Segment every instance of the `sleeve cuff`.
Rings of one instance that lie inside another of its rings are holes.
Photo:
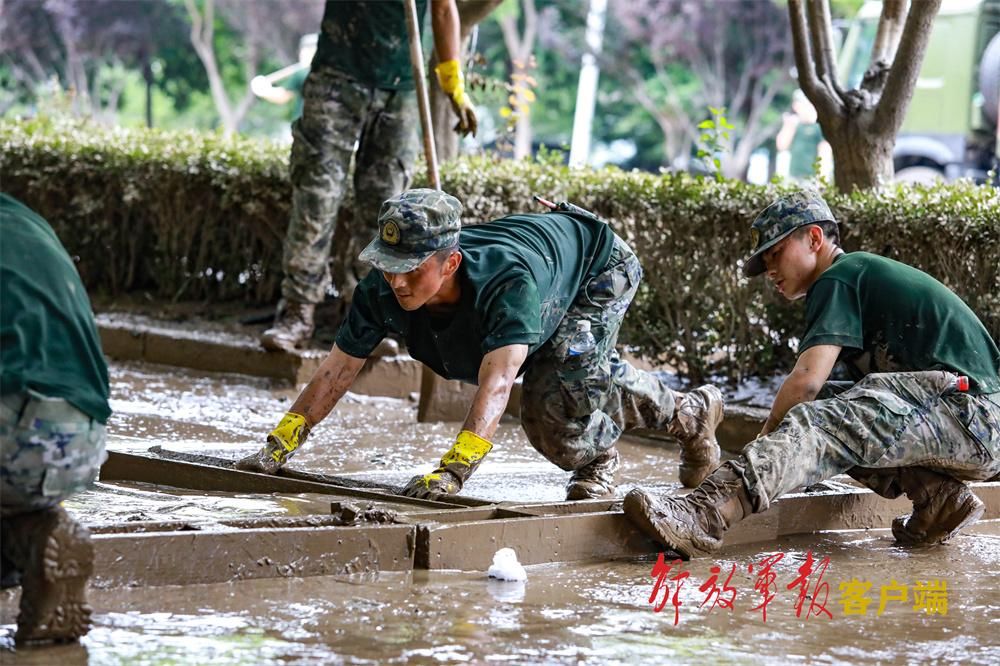
[[[810,348],[822,345],[834,345],[846,348],[859,349],[863,349],[863,340],[852,336],[848,336],[833,334],[823,334],[814,336],[801,342],[798,349],[799,354]]]

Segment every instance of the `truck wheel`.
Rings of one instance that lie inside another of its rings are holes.
[[[944,172],[936,168],[927,166],[910,166],[895,172],[894,179],[896,182],[900,182],[920,184],[931,184],[944,181]]]
[[[988,120],[995,125],[1000,121],[998,117],[998,106],[1000,106],[1000,34],[996,34],[991,40],[984,51],[980,65],[979,78],[980,90],[984,98],[984,112]]]

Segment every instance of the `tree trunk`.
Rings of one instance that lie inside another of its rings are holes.
[[[530,105],[526,103],[522,90],[525,84],[520,82],[529,74],[529,63],[531,59],[538,26],[538,17],[534,0],[519,0],[523,7],[523,33],[518,31],[517,16],[510,14],[504,16],[499,22],[513,72],[512,79],[515,83],[515,97],[517,104],[513,105],[516,121],[513,158],[518,159],[531,156],[532,140],[530,118]],[[523,113],[517,110],[524,109]]]
[[[912,95],[941,0],[925,0],[907,5],[904,0],[888,0],[884,2],[868,69],[859,89],[844,91],[840,85],[833,53],[828,0],[788,0],[788,7],[800,87],[816,109],[820,126],[834,153],[834,183],[841,192],[875,188],[891,181],[894,171],[892,155],[896,137]]]
[[[830,144],[833,155],[835,184],[840,191],[846,192],[877,188],[892,181],[894,172],[892,156],[895,142],[895,132],[877,132],[872,127],[873,109],[866,109],[856,113],[853,118],[844,119],[834,127],[830,128],[820,120],[824,136]]]

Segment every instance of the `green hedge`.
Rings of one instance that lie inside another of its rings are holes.
[[[290,187],[287,178],[287,147],[212,134],[111,129],[47,120],[0,123],[2,187],[49,219],[78,263],[87,288],[106,294],[143,291],[159,298],[264,304],[276,301],[281,275],[281,243],[289,215]],[[712,376],[735,379],[788,367],[801,327],[802,305],[788,305],[761,281],[742,280],[736,265],[749,248],[748,226],[755,212],[786,189],[672,174],[657,175],[617,170],[571,170],[553,160],[518,162],[471,156],[443,166],[442,186],[465,202],[467,223],[483,222],[510,212],[536,209],[531,194],[571,200],[604,216],[637,250],[645,269],[645,280],[626,322],[621,341],[673,365],[696,381]],[[985,322],[994,338],[1000,338],[1000,194],[996,189],[962,184],[850,195],[826,194],[842,226],[845,247],[888,255],[927,270],[963,297]],[[348,206],[343,206],[339,225],[351,224]]]

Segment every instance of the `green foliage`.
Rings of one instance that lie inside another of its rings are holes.
[[[721,158],[723,154],[729,150],[731,130],[736,129],[725,116],[725,108],[708,107],[712,117],[705,120],[697,125],[701,133],[699,138],[697,156],[702,159],[708,159],[717,181],[723,181]]]
[[[3,188],[48,218],[78,264],[87,288],[107,294],[145,292],[159,298],[264,304],[276,300],[281,276],[281,246],[289,214],[291,192],[287,177],[287,148],[270,143],[203,133],[110,129],[85,124],[38,120],[28,123],[0,122],[0,167],[4,175]],[[645,278],[625,323],[621,340],[640,352],[676,366],[694,382],[713,376],[734,379],[790,367],[802,325],[802,305],[785,303],[764,281],[742,279],[738,265],[749,249],[748,227],[756,211],[794,186],[783,184],[759,186],[674,173],[658,175],[612,169],[569,169],[552,153],[539,162],[500,160],[486,156],[463,158],[442,166],[442,186],[464,202],[466,223],[482,223],[515,211],[538,210],[531,195],[573,202],[601,214],[636,250],[645,268]],[[926,270],[962,296],[984,321],[994,338],[1000,338],[1000,190],[966,184],[892,188],[882,193],[825,194],[841,224],[845,247],[882,253]],[[350,203],[342,206],[340,224],[350,224]],[[427,185],[425,175],[417,174],[415,186]]]

